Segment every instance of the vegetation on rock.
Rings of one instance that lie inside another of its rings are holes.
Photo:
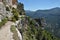
[[[4,18],[0,23],[0,29],[4,24],[5,26],[6,21],[7,23],[7,18]]]
[[[13,24],[11,27],[11,31],[13,32],[13,39],[15,40],[19,40],[18,34],[16,30],[16,28]]]
[[[18,3],[17,8],[18,10],[20,15],[25,15],[25,12],[23,3]]]
[[[14,21],[14,22],[19,19],[19,12],[16,10],[18,9],[12,8],[13,18],[12,16],[12,21]]]
[[[42,28],[41,26],[39,26],[38,25],[36,26],[36,21],[30,18],[28,18],[28,23],[27,23],[27,26],[25,27],[25,26],[23,26],[24,28],[21,29],[22,30],[23,40],[59,40],[60,39],[51,34],[51,33],[43,29]],[[26,25],[26,24],[25,25]],[[27,27],[27,28],[26,28]],[[26,28],[26,29],[25,28]]]

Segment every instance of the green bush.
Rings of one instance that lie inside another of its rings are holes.
[[[15,22],[16,21],[15,17],[12,17],[12,21]]]
[[[17,21],[19,18],[19,11],[18,13],[17,9],[14,9],[13,7],[12,12],[14,16],[13,16]]]
[[[7,23],[7,18],[6,18],[1,21],[3,22],[0,22],[0,29],[4,24],[5,26],[6,21]]]

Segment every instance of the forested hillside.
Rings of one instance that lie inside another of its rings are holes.
[[[29,16],[34,19],[40,19],[42,17],[46,20],[47,26],[44,28],[53,34],[54,35],[60,38],[60,34],[59,36],[60,32],[59,29],[60,31],[60,8],[58,7],[55,8],[50,9],[46,10],[42,10],[32,11],[26,11],[26,15]]]

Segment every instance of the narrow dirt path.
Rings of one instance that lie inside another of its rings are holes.
[[[13,23],[9,21],[3,26],[2,27],[0,30],[0,40],[13,40],[13,35],[12,37],[13,34],[10,30],[10,28]]]

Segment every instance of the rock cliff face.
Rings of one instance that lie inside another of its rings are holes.
[[[1,3],[3,1],[1,0],[0,0]]]
[[[3,3],[1,1],[0,4],[0,20],[4,19],[6,16],[6,9]]]
[[[17,4],[17,0],[0,0],[0,21],[5,18],[12,19],[11,17],[13,16],[12,9],[13,8],[17,9],[15,8],[17,8],[16,2]]]
[[[12,3],[13,5],[17,3],[17,0],[12,0]]]

